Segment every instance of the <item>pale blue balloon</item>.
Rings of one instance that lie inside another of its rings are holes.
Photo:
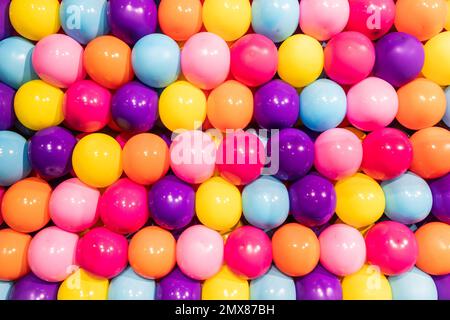
[[[128,268],[115,278],[111,280],[108,291],[108,300],[155,300],[155,280],[146,279],[136,274],[132,268],[128,266]]]
[[[414,224],[423,220],[428,216],[431,210],[433,202],[432,193],[430,188],[425,180],[411,172],[408,172],[392,180],[382,181],[381,186],[385,195],[386,203],[385,214],[392,220],[405,224]]]
[[[250,286],[250,300],[296,300],[296,290],[294,280],[290,277],[282,273],[273,265],[270,270],[264,275],[256,279],[251,281]]]
[[[138,79],[147,85],[154,88],[161,88],[166,87],[175,81],[176,81],[180,73],[181,65],[180,49],[177,43],[169,37],[163,34],[154,33],[141,38],[135,45],[132,51],[132,62],[133,68]]]
[[[8,300],[9,295],[10,291],[13,285],[13,282],[11,281],[0,281],[0,300]]]
[[[447,87],[445,91],[446,99],[446,112],[444,115],[443,120],[447,127],[450,127],[450,87]]]
[[[81,44],[86,44],[95,38],[109,33],[110,30],[107,17],[107,0],[62,0],[60,8],[60,19],[61,25],[66,34],[73,38]]]
[[[38,78],[37,74],[36,74],[32,65],[32,54],[35,46],[32,42],[20,37],[11,37],[0,41],[0,81],[16,89],[17,89],[25,83]]]
[[[298,26],[300,9],[298,0],[254,0],[252,3],[252,26],[254,31],[267,37],[276,43],[284,41],[295,32]]]
[[[28,156],[28,142],[20,135],[11,131],[0,131],[0,186],[8,186],[26,177],[31,171],[31,167]]]
[[[320,79],[304,88],[300,95],[300,118],[303,124],[308,128],[317,132],[322,132],[336,127],[344,120],[347,109],[347,100],[345,92],[339,84],[327,79]]]
[[[278,227],[287,219],[289,211],[289,195],[286,186],[277,179],[270,176],[263,176],[244,187],[242,194],[242,198],[243,212],[246,219],[252,225],[265,230],[269,230]]]
[[[393,300],[438,300],[438,294],[436,286],[432,277],[415,267],[409,271],[397,276],[393,276],[389,277],[389,281],[393,296]]]

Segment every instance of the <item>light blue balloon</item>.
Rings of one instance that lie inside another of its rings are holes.
[[[13,282],[11,281],[0,281],[0,300],[8,300],[9,295],[10,291],[13,285]]]
[[[131,267],[129,267],[115,278],[111,280],[110,285],[108,291],[108,300],[155,300],[155,280],[146,279],[137,275]]]
[[[246,219],[252,225],[265,230],[269,230],[278,227],[287,219],[289,211],[289,195],[286,186],[278,180],[270,176],[263,176],[244,187],[242,195],[243,212]]]
[[[32,65],[32,54],[35,46],[29,41],[20,37],[11,37],[0,41],[0,81],[16,89],[25,83],[38,78],[37,74],[36,74]]]
[[[254,31],[267,37],[276,43],[284,41],[296,31],[299,23],[299,15],[300,9],[298,0],[254,0],[252,3],[252,26]]]
[[[431,276],[423,272],[414,266],[413,269],[400,275],[396,276],[392,276],[388,279],[392,290],[393,300],[438,300],[438,294],[436,286]]]
[[[107,0],[62,0],[60,8],[60,22],[62,27],[66,34],[73,38],[81,44],[86,44],[95,38],[109,33],[110,30],[107,17]]]
[[[336,127],[344,120],[347,109],[347,100],[345,92],[339,84],[327,79],[320,79],[304,88],[300,95],[300,118],[304,125],[310,129],[317,132],[322,132]]]
[[[443,120],[447,127],[450,127],[450,87],[447,87],[445,91],[447,105],[446,103],[446,112],[444,115]]]
[[[279,271],[275,266],[272,266],[270,270],[264,275],[256,279],[251,281],[250,286],[250,300],[296,300],[296,290],[294,281],[291,277],[287,276]]]
[[[180,50],[178,44],[171,38],[163,34],[154,33],[146,36],[140,39],[135,45],[132,51],[132,62],[133,68],[138,79],[149,86],[155,88],[162,88],[167,86],[176,81],[180,73]]]
[[[405,224],[414,224],[423,220],[428,216],[431,210],[433,202],[432,197],[432,193],[430,188],[425,180],[411,172],[408,172],[392,180],[382,181],[381,186],[385,195],[386,203],[385,214],[392,220]]]
[[[8,186],[26,177],[31,171],[31,167],[28,156],[28,142],[20,135],[11,131],[0,131],[0,186]]]

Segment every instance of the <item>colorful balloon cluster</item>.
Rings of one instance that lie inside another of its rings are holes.
[[[301,299],[450,299],[450,1],[443,0],[111,0],[0,0],[0,299]]]

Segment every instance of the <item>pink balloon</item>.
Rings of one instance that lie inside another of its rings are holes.
[[[340,33],[331,38],[324,50],[325,59],[324,64],[324,68],[327,75],[333,80],[343,85],[349,85],[354,84],[366,78],[371,72],[375,63],[375,49],[370,39],[361,33],[348,31]]]
[[[100,191],[85,184],[76,178],[72,178],[63,182],[56,187],[52,193],[50,198],[49,207],[50,216],[55,225],[64,230],[77,233],[88,229],[98,221],[97,206],[100,195]]]
[[[370,77],[353,86],[349,91],[347,95],[347,118],[352,125],[361,130],[366,131],[371,131],[388,126],[395,118],[398,110],[398,98],[396,90],[387,81],[374,77]]]
[[[33,68],[42,80],[57,87],[66,88],[75,82],[85,78],[86,74],[83,64],[83,55],[84,49],[79,43],[67,35],[61,34],[52,34],[42,39],[37,43],[33,52],[32,59]]]
[[[216,158],[216,146],[210,135],[198,130],[190,130],[182,133],[175,138],[171,144],[170,149],[170,166],[175,175],[182,180],[192,184],[198,184],[203,182],[210,178],[214,174]]]
[[[340,128],[333,128],[322,133],[315,141],[315,159],[314,164],[319,173],[332,180],[339,180],[352,175],[356,173],[361,165],[363,154],[362,143],[355,134],[348,130]]]
[[[300,21],[299,23],[300,27],[304,33],[311,36],[320,41],[325,41],[344,30],[349,18],[350,10],[348,0],[302,0],[300,3]]]
[[[105,225],[105,227],[115,232],[122,234],[126,234],[136,232],[145,225],[150,215],[148,208],[147,195],[147,191],[145,187],[134,182],[127,178],[122,178],[107,188],[105,192],[101,196],[99,202],[98,209],[101,219]]]
[[[328,227],[319,235],[320,249],[320,262],[327,270],[338,276],[345,276],[357,272],[364,265],[366,258],[366,248],[364,238],[358,230],[350,226],[343,224],[336,224]]]
[[[276,47],[272,40],[260,34],[248,34],[236,41],[231,47],[231,72],[236,80],[248,86],[253,87],[259,86],[271,80],[274,76],[277,70],[278,64],[278,52]]]
[[[128,242],[126,238],[103,227],[99,227],[89,231],[78,241],[76,256],[76,260],[80,267],[95,275],[109,279],[117,276],[126,268],[128,260]]]
[[[178,239],[176,249],[176,253],[177,263],[182,272],[192,278],[198,280],[205,280],[215,275],[221,268],[223,260],[223,251],[224,249],[223,240],[219,233],[202,225],[195,225],[185,230]]]
[[[188,81],[202,89],[209,90],[214,88],[226,80],[230,69],[230,52],[227,43],[217,35],[207,32],[200,32],[188,39],[183,48],[181,54],[181,64],[182,72]]]
[[[31,269],[34,274],[45,281],[54,282],[59,282],[64,280],[77,269],[75,259],[76,249],[79,235],[62,230],[58,227],[52,226],[42,230],[33,237],[28,250],[28,262]]]

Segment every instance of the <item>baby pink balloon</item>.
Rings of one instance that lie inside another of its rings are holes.
[[[347,118],[353,126],[364,131],[371,131],[388,126],[395,118],[398,111],[398,98],[396,90],[387,81],[374,77],[370,77],[353,86],[349,91],[347,95]]]
[[[98,219],[97,207],[100,195],[100,192],[96,189],[88,186],[76,178],[72,178],[63,182],[57,186],[51,195],[49,205],[50,217],[55,224],[62,229],[71,232],[80,232],[85,230],[94,225]]]
[[[338,276],[344,276],[352,274],[361,269],[365,262],[366,258],[366,248],[364,238],[358,230],[350,226],[343,224],[335,224],[325,229],[319,236],[320,248],[320,262],[327,270]]]
[[[230,51],[226,42],[217,35],[207,32],[202,32],[194,35],[187,41],[182,49],[181,56],[181,64],[182,72],[188,81],[202,89],[209,90],[214,88],[225,81],[228,75],[230,68]]]
[[[42,230],[33,237],[28,250],[28,262],[31,269],[34,274],[45,281],[54,282],[59,282],[64,280],[77,269],[75,262],[75,257],[78,240],[79,235],[62,230],[58,227],[52,226]]]
[[[69,36],[61,34],[52,34],[42,39],[37,43],[33,52],[32,61],[34,69],[41,79],[48,83],[61,88],[66,88],[77,81],[84,79],[86,75],[83,63],[83,54],[84,50],[81,45]]]
[[[350,13],[350,8],[348,0],[302,0],[300,3],[300,19],[299,23],[300,27],[304,33],[311,36],[320,41],[324,41],[328,40],[335,35],[341,32],[346,27]]]
[[[189,183],[196,184],[202,183],[208,179],[214,174],[216,158],[216,146],[210,135],[201,131],[195,130],[190,130],[182,133],[175,138],[171,144],[170,151],[170,165],[175,175],[179,178]]]
[[[204,280],[210,278],[218,272],[222,266],[224,249],[223,240],[219,233],[202,225],[195,225],[185,230],[180,236],[177,241],[176,252],[177,263],[182,272],[192,278],[198,280]]]
[[[356,135],[347,129],[337,128],[333,128],[322,133],[315,141],[315,157],[314,164],[318,172],[331,180],[339,180],[352,175],[357,172],[361,164],[363,154],[362,143]]]

